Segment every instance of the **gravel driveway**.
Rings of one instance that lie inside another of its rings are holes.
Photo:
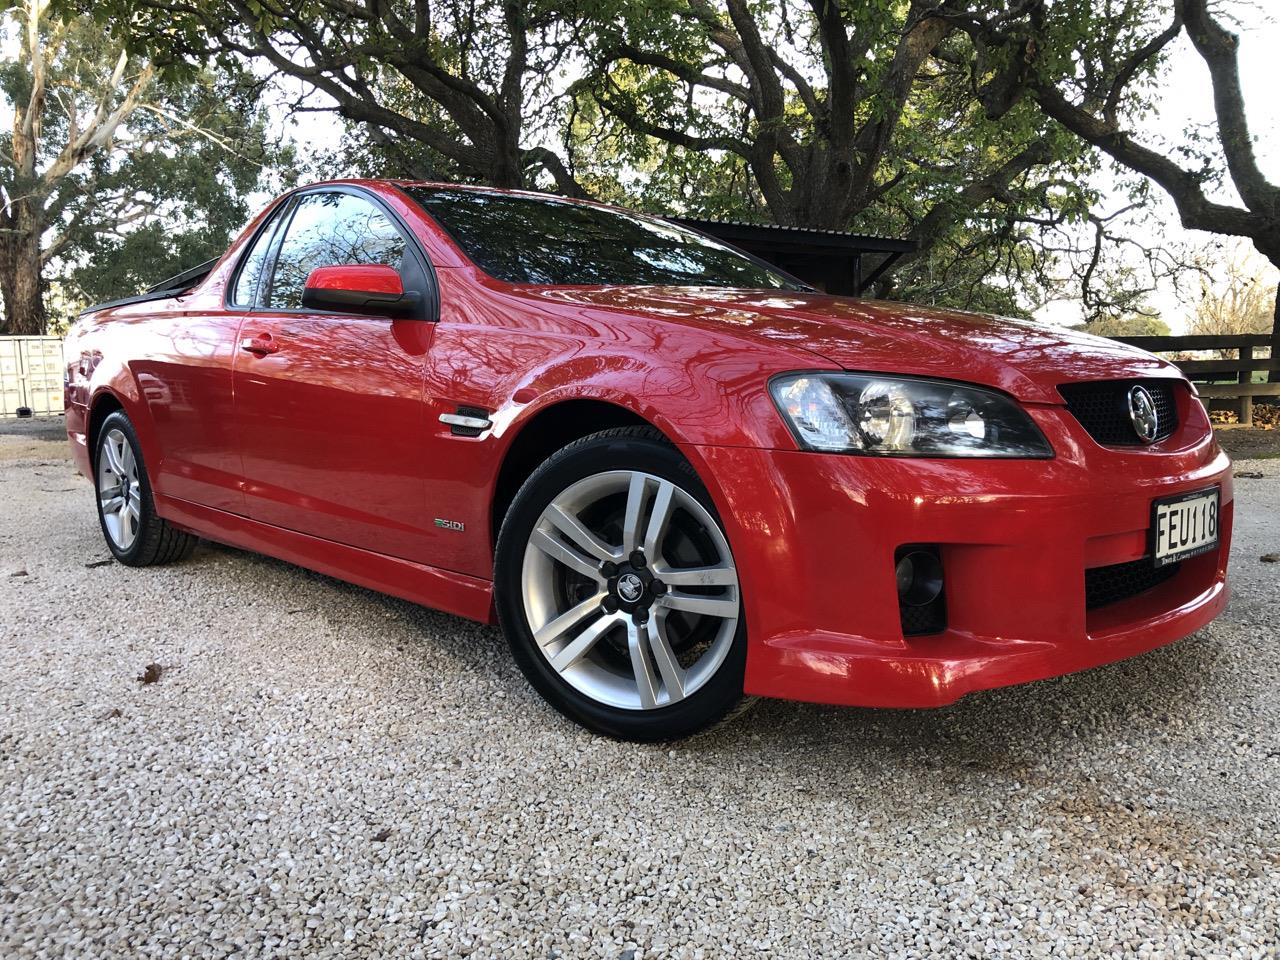
[[[526,688],[497,632],[232,549],[206,544],[180,566],[141,571],[106,562],[88,483],[75,475],[61,442],[0,434],[0,849],[0,957],[43,957],[761,957],[969,955],[1275,956],[1280,924],[1280,694],[1280,565],[1258,559],[1280,550],[1280,460],[1239,462],[1238,501],[1233,604],[1219,621],[1193,638],[1127,663],[1055,681],[978,695],[936,712],[847,710],[766,701],[730,728],[674,747],[638,747],[596,738],[564,722]],[[152,662],[162,667],[157,683],[136,680]]]

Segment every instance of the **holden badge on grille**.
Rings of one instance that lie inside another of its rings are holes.
[[[1139,385],[1135,385],[1128,392],[1128,406],[1130,418],[1137,436],[1145,443],[1152,443],[1159,433],[1159,419],[1152,396],[1147,389]]]

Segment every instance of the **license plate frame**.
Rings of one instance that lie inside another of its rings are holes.
[[[1221,533],[1220,526],[1221,488],[1217,484],[1181,494],[1154,499],[1151,505],[1148,541],[1149,554],[1156,569],[1210,552],[1218,547]],[[1160,555],[1160,533],[1159,522],[1161,509],[1212,497],[1212,532],[1210,539],[1199,542],[1192,546]]]

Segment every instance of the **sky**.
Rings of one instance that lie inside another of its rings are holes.
[[[1280,14],[1280,4],[1274,0],[1221,0],[1217,10],[1236,21],[1232,28],[1240,35],[1240,66],[1251,129],[1257,139],[1257,153],[1263,169],[1273,182],[1280,183]],[[1184,35],[1172,50],[1156,113],[1143,126],[1144,135],[1169,144],[1185,143],[1188,130],[1213,120],[1212,95],[1207,70]],[[1150,225],[1134,234],[1141,240],[1160,240],[1169,244],[1201,247],[1236,241],[1182,228],[1171,202],[1157,188]],[[1167,280],[1150,296],[1149,302],[1176,333],[1184,331],[1199,290],[1199,280],[1185,283],[1181,292]],[[324,114],[303,114],[300,120],[285,127],[304,150],[336,146],[343,127]],[[1069,299],[1046,304],[1035,315],[1042,321],[1069,325],[1082,321],[1079,303]],[[12,58],[17,50],[12,32],[0,32],[0,58]],[[1126,205],[1128,199],[1118,194],[1106,198],[1096,212],[1106,214]],[[1259,272],[1271,286],[1280,281],[1280,275],[1260,258],[1255,259]],[[12,125],[12,105],[0,100],[0,125]],[[1218,199],[1233,201],[1229,187]]]

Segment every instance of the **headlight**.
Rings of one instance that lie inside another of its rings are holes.
[[[1027,458],[1052,458],[1052,448],[1028,415],[1014,400],[993,390],[947,381],[867,374],[805,373],[780,376],[770,382],[772,396],[800,445],[809,450],[892,456]]]

